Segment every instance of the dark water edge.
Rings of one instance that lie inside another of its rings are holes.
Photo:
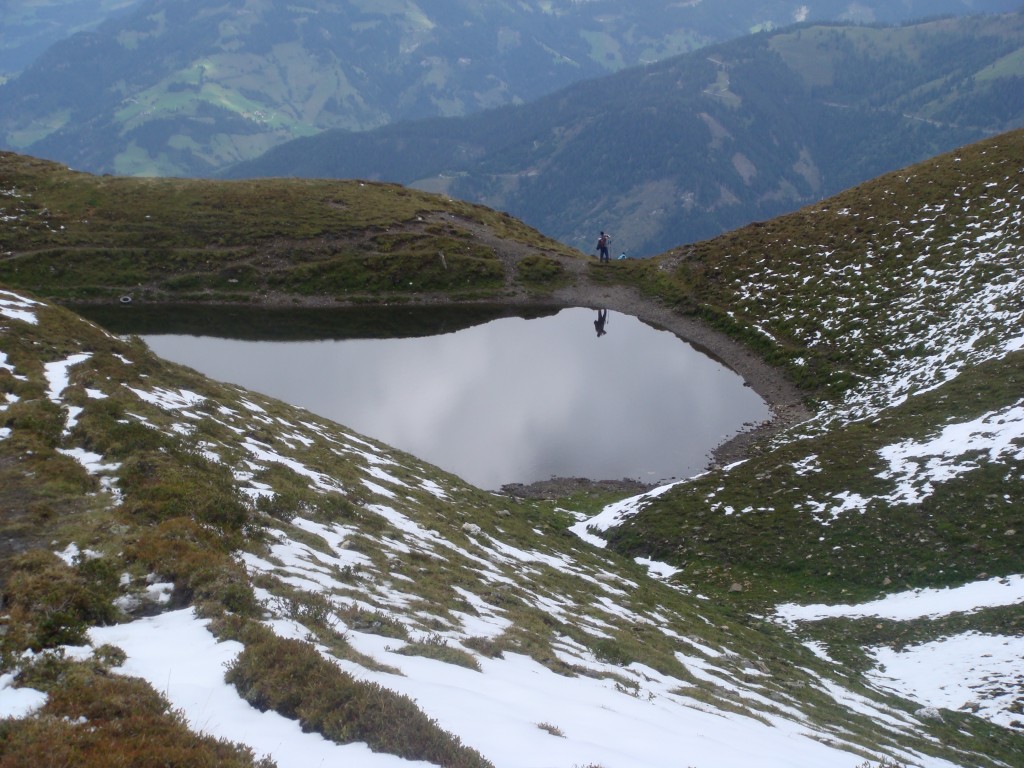
[[[735,371],[711,353],[656,325],[614,312],[597,339],[594,309],[497,305],[387,306],[319,309],[218,306],[108,305],[77,308],[81,315],[116,334],[140,336],[160,356],[220,379],[296,404],[452,472],[479,487],[521,496],[558,497],[572,492],[637,494],[665,481],[689,476],[708,466],[711,450],[771,416],[764,404]]]
[[[514,317],[533,319],[552,316],[562,307],[532,306],[527,307],[492,304],[457,305],[440,307],[391,305],[387,306],[328,308],[279,308],[242,306],[152,305],[80,305],[68,304],[67,308],[117,335],[153,335],[162,334],[207,336],[256,341],[293,341],[418,338],[452,333],[498,319]]]

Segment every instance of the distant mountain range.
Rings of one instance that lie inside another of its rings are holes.
[[[3,0],[0,22],[0,83],[18,73],[28,66],[49,47],[76,33],[94,29],[104,21],[137,5],[141,0]]]
[[[19,73],[0,88],[0,146],[62,162],[83,170],[133,175],[204,175],[257,155],[282,142],[333,128],[364,131],[400,120],[471,114],[486,108],[528,102],[572,83],[683,53],[719,41],[804,20],[843,20],[886,23],[934,14],[1013,10],[1020,0],[823,0],[810,5],[780,0],[732,0],[728,4],[655,0],[521,0],[515,3],[462,0],[427,5],[409,0],[309,0],[303,3],[246,0],[212,3],[202,0],[10,0],[3,6],[0,75]]]
[[[396,124],[360,134],[336,130],[288,143],[228,171],[229,176],[325,176],[387,180],[441,192],[506,211],[561,241],[592,252],[598,230],[612,230],[615,248],[645,256],[795,209],[881,174],[990,135],[1024,125],[1024,15],[1018,14],[949,18],[903,26],[801,25],[731,41],[672,59],[580,83],[526,105],[490,111],[467,117]]]

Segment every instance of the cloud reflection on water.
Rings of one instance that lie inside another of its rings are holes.
[[[294,403],[451,471],[482,488],[497,489],[505,483],[541,480],[556,476],[580,476],[598,479],[634,478],[650,482],[698,473],[706,464],[709,451],[747,424],[769,417],[767,406],[736,374],[666,331],[658,331],[625,314],[609,313],[605,336],[596,337],[593,310],[570,309],[539,319],[506,318],[441,336],[400,339],[297,342],[245,341],[195,336],[145,336],[145,340],[160,356],[189,365],[214,378],[231,382]]]

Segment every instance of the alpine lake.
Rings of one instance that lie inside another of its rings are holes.
[[[633,480],[645,485],[689,477],[705,469],[716,446],[772,416],[767,405],[734,371],[670,332],[657,329],[627,315],[584,308],[558,309],[486,306],[433,308],[397,307],[314,310],[130,306],[76,308],[117,335],[139,335],[158,356],[190,367],[206,375],[281,399],[414,455],[486,490],[559,478]]]

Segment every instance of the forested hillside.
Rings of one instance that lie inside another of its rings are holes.
[[[463,118],[399,124],[366,133],[332,131],[284,145],[230,171],[231,176],[327,176],[384,179],[419,186],[508,211],[552,237],[590,252],[599,229],[613,232],[616,248],[645,256],[794,209],[892,169],[1024,123],[1024,14],[942,20],[900,27],[807,25],[747,38],[571,87],[534,103]]]
[[[808,19],[892,22],[935,14],[998,11],[1014,7],[1014,0],[906,0],[902,2],[825,0],[807,6],[784,0],[731,0],[726,7],[713,2],[529,0],[514,3],[459,0],[444,3],[311,0],[298,5],[278,0],[234,0],[230,2],[142,0],[13,0],[4,4],[0,27],[0,81],[13,76],[0,90],[0,147],[59,161],[83,170],[138,175],[204,176],[236,161],[251,158],[280,143],[331,128],[367,130],[399,120],[472,114],[482,109],[527,102],[566,85],[750,33]],[[83,32],[66,38],[78,26]]]

